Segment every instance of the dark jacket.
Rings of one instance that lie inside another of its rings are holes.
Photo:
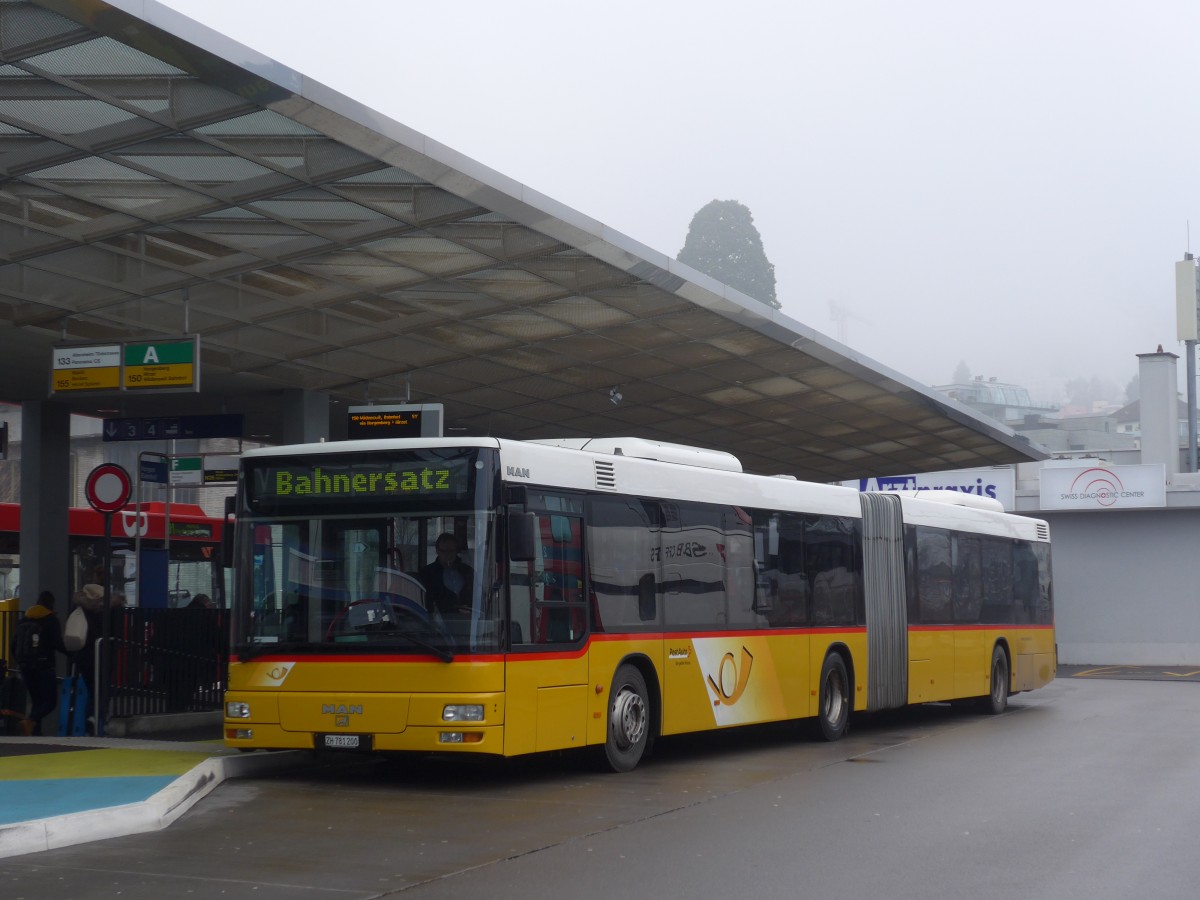
[[[474,576],[472,568],[460,560],[456,559],[448,569],[461,579],[461,588],[456,592],[446,586],[447,570],[437,559],[419,571],[419,578],[426,590],[426,606],[430,612],[436,611],[444,615],[459,615],[461,609],[468,608],[472,605],[472,593]]]
[[[36,604],[24,612],[16,630],[20,630],[21,623],[28,621],[37,622],[40,628],[40,636],[36,666],[43,668],[55,668],[55,651],[67,654],[63,640],[61,624],[53,610],[40,604]]]

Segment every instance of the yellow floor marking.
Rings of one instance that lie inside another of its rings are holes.
[[[1192,677],[1190,676],[1200,675],[1200,670],[1193,670],[1189,672],[1180,673],[1165,671],[1164,674],[1176,677]]]
[[[1107,666],[1094,669],[1086,670],[1081,671],[1075,674],[1075,677],[1083,677],[1093,675],[1111,673],[1109,672],[1118,671],[1124,667],[1116,666]]]
[[[181,775],[213,755],[206,752],[109,749],[92,749],[0,758],[0,781],[57,778],[149,776]]]

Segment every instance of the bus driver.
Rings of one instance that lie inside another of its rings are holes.
[[[440,535],[435,542],[436,559],[419,571],[420,579],[426,590],[426,603],[432,613],[434,609],[443,616],[468,616],[471,612],[471,596],[473,581],[473,569],[458,558],[458,541],[452,533],[447,532]]]

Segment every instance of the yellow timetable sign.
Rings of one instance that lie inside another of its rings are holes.
[[[119,367],[108,368],[55,370],[53,376],[53,390],[57,392],[103,390],[115,390],[119,388]]]
[[[186,389],[196,387],[196,342],[190,339],[182,341],[166,341],[151,343],[129,343],[124,346],[124,388],[128,390],[173,388]]]
[[[57,347],[54,351],[52,370],[51,387],[53,392],[116,390],[120,385],[121,345],[112,345],[77,347]]]

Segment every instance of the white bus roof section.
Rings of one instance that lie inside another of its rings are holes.
[[[704,468],[736,472],[743,472],[740,462],[734,455],[725,452],[693,447],[671,443],[627,437],[610,437],[586,439],[548,439],[533,441],[537,443],[606,454],[674,463]]]
[[[985,466],[1045,458],[1046,452],[1016,433],[795,321],[151,0],[3,0],[0,14],[0,401],[46,399],[52,346],[200,334],[202,395],[56,397],[77,412],[94,415],[121,403],[123,417],[243,412],[248,435],[279,441],[282,390],[306,389],[345,404],[401,401],[444,403],[446,433],[524,438],[629,435],[728,451],[749,471],[825,480]]]

